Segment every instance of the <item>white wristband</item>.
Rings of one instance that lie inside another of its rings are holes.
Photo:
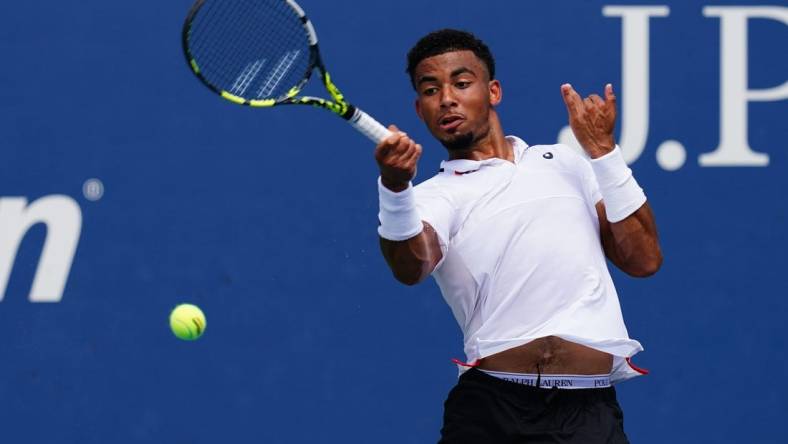
[[[645,194],[632,175],[632,170],[627,166],[620,148],[617,144],[613,151],[597,159],[591,159],[591,164],[599,184],[606,211],[608,221],[613,223],[621,221],[639,209],[646,201]]]
[[[397,241],[401,241],[409,239],[421,233],[423,229],[423,224],[416,208],[415,196],[413,187],[410,182],[407,188],[400,192],[393,192],[384,186],[380,178],[378,178],[378,186],[380,207],[379,218],[381,224],[378,228],[378,232],[381,237],[388,240]]]

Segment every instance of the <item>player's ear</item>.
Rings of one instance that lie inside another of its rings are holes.
[[[424,121],[424,118],[421,110],[421,106],[418,97],[415,101],[415,109],[418,116],[420,120]]]
[[[494,106],[498,105],[502,99],[502,87],[500,81],[496,79],[489,81],[490,105]]]

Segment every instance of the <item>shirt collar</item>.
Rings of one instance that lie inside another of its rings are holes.
[[[454,160],[445,160],[440,163],[440,172],[449,174],[460,175],[472,173],[486,166],[497,165],[509,163],[504,159],[494,157],[489,159],[481,160],[458,159]],[[518,164],[522,158],[524,153],[528,146],[523,140],[515,136],[507,136],[506,139],[512,143],[514,155],[514,164]]]

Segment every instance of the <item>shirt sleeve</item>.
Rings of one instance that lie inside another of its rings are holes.
[[[602,200],[602,196],[598,182],[589,158],[586,154],[575,151],[577,163],[581,177],[583,178],[583,184],[585,193],[591,205],[595,206],[598,202]],[[572,150],[574,149],[570,148],[568,149]]]
[[[584,197],[590,208],[593,209],[593,213],[596,214],[596,204],[603,199],[598,182],[591,163],[590,157],[579,147],[573,147],[562,144],[557,144],[556,147],[566,160],[565,167],[570,169],[580,181],[579,185],[582,186]]]
[[[584,160],[587,165],[587,173],[585,181],[587,193],[591,200],[590,202],[595,205],[602,200],[602,196],[598,182],[589,162]]]

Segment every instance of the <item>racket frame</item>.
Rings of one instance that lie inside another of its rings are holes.
[[[207,0],[197,0],[193,5],[186,18],[182,30],[182,46],[188,66],[199,80],[212,91],[227,100],[239,105],[262,108],[266,108],[281,105],[309,105],[325,109],[330,111],[346,120],[350,125],[377,144],[392,135],[391,131],[360,109],[347,102],[342,94],[332,80],[324,65],[319,51],[317,34],[312,24],[301,7],[293,0],[283,0],[298,16],[309,41],[310,57],[308,67],[301,80],[286,93],[278,98],[273,98],[257,100],[249,100],[233,94],[214,85],[203,75],[196,60],[190,51],[189,42],[193,21]],[[297,96],[309,79],[316,68],[319,72],[323,83],[334,101],[318,97],[306,96]]]
[[[193,5],[185,20],[182,32],[182,48],[188,65],[196,77],[207,87],[212,91],[227,100],[238,105],[263,108],[281,105],[310,105],[326,109],[342,117],[347,120],[351,120],[354,116],[356,108],[345,101],[344,96],[332,81],[330,75],[327,71],[320,55],[317,35],[312,24],[301,7],[294,0],[283,0],[299,18],[309,41],[309,64],[301,80],[286,93],[278,98],[261,99],[257,100],[240,97],[213,84],[203,75],[198,64],[189,47],[189,39],[193,21],[207,0],[197,0]],[[310,79],[315,69],[319,71],[321,79],[326,89],[332,97],[333,101],[318,97],[306,96],[298,96],[301,90]]]

